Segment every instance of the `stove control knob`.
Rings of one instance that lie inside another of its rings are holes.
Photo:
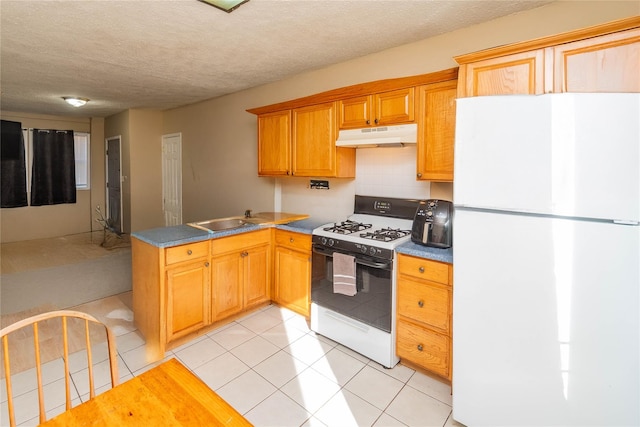
[[[367,247],[365,245],[361,245],[360,249],[362,253],[366,253],[367,251]]]
[[[427,214],[428,218],[429,217],[433,216],[433,211],[428,211]]]
[[[435,207],[436,203],[432,201],[428,203],[429,207]]]
[[[370,253],[371,255],[375,255],[376,253],[376,248],[372,247],[371,249],[370,247]]]
[[[321,243],[324,245],[328,244],[327,243],[327,239],[326,237],[322,237],[321,239]]]
[[[332,246],[336,243],[335,242],[333,239],[329,239],[328,241],[328,245],[331,246]]]

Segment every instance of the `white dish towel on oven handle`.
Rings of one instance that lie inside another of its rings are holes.
[[[355,257],[335,252],[333,254],[333,292],[350,296],[354,296],[357,294],[356,281],[356,268]]]

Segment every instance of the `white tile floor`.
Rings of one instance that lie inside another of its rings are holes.
[[[388,369],[347,348],[310,331],[304,318],[286,309],[270,305],[200,337],[166,353],[166,359],[177,358],[256,426],[459,426],[451,417],[451,390],[449,386],[400,364],[392,369]],[[151,368],[144,360],[144,340],[138,331],[123,331],[117,336],[119,371],[122,382]],[[12,377],[19,425],[38,425],[34,373],[28,371]],[[88,399],[88,390],[85,385],[86,365],[80,354],[71,356],[74,404]],[[46,402],[49,416],[62,412],[64,407],[62,374],[47,376],[46,394],[53,396]],[[110,387],[106,362],[101,362],[95,383],[102,392]],[[8,425],[3,381],[1,425]],[[106,361],[106,345],[101,345],[93,360]],[[48,363],[45,372],[60,366],[61,360]]]

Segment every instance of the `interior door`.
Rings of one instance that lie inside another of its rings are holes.
[[[119,233],[122,232],[122,213],[121,178],[121,136],[106,139],[106,151],[107,175],[106,179],[107,207],[106,211],[107,217],[113,225],[114,229]]]
[[[165,225],[169,226],[182,224],[182,206],[181,177],[181,133],[165,135],[162,138],[162,169],[163,191],[163,210],[165,221]]]

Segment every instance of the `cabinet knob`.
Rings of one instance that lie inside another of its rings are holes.
[[[205,264],[205,267],[209,267],[210,263],[209,262],[205,262],[204,266]]]
[[[294,243],[294,238],[290,238],[289,242],[290,240],[290,243]]]
[[[375,124],[378,124],[379,122],[380,121],[376,118],[374,121]]]
[[[419,270],[420,273],[424,273],[425,272],[425,268],[422,266],[420,266],[418,270]]]
[[[241,257],[245,257],[248,256],[248,252],[247,251],[243,251],[241,254]]]
[[[418,344],[417,347],[418,351],[423,351],[423,346],[422,344]]]
[[[422,173],[417,173],[417,178],[421,178],[422,177]]]
[[[192,255],[192,250],[187,250],[187,254],[190,255]]]
[[[423,300],[419,300],[418,302],[418,306],[421,308],[424,307],[424,302]]]
[[[366,124],[369,125],[370,125],[370,120],[366,120]]]

